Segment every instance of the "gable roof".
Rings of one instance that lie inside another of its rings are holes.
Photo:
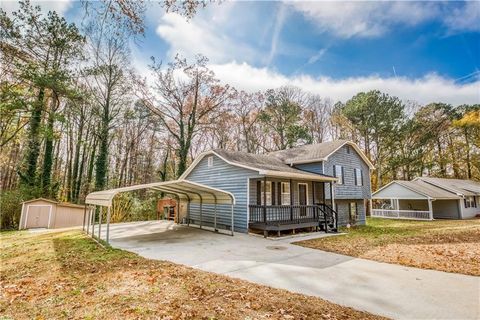
[[[413,181],[423,181],[423,182],[451,192],[457,194],[461,196],[471,196],[480,195],[480,183],[472,180],[455,179],[445,178],[418,177]]]
[[[291,165],[309,163],[328,160],[329,157],[338,150],[345,145],[348,145],[355,149],[355,150],[369,167],[370,169],[374,169],[374,166],[358,146],[358,145],[351,141],[345,140],[335,140],[332,141],[315,144],[306,145],[285,150],[282,150],[269,153],[269,155],[273,156],[281,160],[285,163]]]
[[[214,149],[200,154],[179,179],[186,179],[188,175],[205,156],[210,155],[215,155],[224,161],[231,165],[255,171],[259,174],[262,175],[277,177],[303,179],[309,179],[319,181],[336,181],[338,178],[326,175],[312,173],[296,169],[286,164],[281,160],[273,156],[266,154],[254,154],[238,151],[229,151],[222,149]]]
[[[27,200],[21,203],[28,203],[36,201],[43,201],[57,204],[58,202],[54,200],[49,199],[40,197],[41,198],[36,198],[28,200]]]
[[[392,184],[397,184],[412,191],[416,193],[432,199],[458,199],[461,197],[454,193],[419,180],[408,181],[398,180],[394,180],[378,190],[372,194],[372,198],[375,198],[376,194],[380,193],[381,191],[385,192]],[[391,197],[396,198],[396,194],[392,193]]]

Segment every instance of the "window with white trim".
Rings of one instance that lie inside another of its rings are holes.
[[[339,165],[334,165],[334,176],[339,179],[338,180],[337,182],[338,184],[342,184],[344,183],[343,174],[343,167]]]
[[[266,191],[266,192],[265,196],[266,200],[266,205],[272,205],[272,188],[271,190],[272,185],[271,181],[267,181],[266,186],[266,190],[265,189],[265,184],[263,180],[261,182],[261,202],[260,200],[261,205],[264,205],[264,191]]]
[[[467,196],[464,200],[465,209],[466,208],[475,208],[477,207],[476,202],[476,200],[474,196]]]
[[[361,169],[355,168],[354,172],[355,176],[355,185],[358,186],[363,186],[363,173]]]
[[[212,167],[213,165],[213,156],[209,156],[207,159],[207,165],[208,167]]]
[[[282,182],[281,185],[281,205],[290,205],[290,183],[286,182]]]

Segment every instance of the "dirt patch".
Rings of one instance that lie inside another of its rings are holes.
[[[56,318],[83,319],[304,319],[381,319],[378,316],[337,305],[321,299],[292,293],[218,275],[167,262],[149,260],[121,250],[103,249],[79,232],[39,234],[18,233],[1,234],[0,251],[1,265],[0,288],[0,318],[27,319],[52,319]]]
[[[476,220],[466,221],[441,221],[436,225],[431,222],[426,223],[405,221],[399,222],[381,222],[370,219],[368,227],[361,227],[348,230],[348,235],[329,238],[314,239],[296,243],[306,247],[383,262],[428,269],[471,275],[480,276],[480,221]]]

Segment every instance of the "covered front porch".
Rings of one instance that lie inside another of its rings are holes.
[[[266,176],[249,179],[249,204],[248,208],[249,220],[249,228],[253,231],[263,231],[264,236],[268,236],[268,232],[273,231],[280,235],[281,231],[289,230],[293,231],[306,228],[313,230],[337,231],[337,214],[333,209],[335,205],[335,200],[333,184],[336,178],[325,176],[308,174],[310,180],[277,176]]]
[[[373,202],[372,216],[375,217],[387,218],[421,220],[433,220],[433,207],[431,198],[423,199],[382,199],[376,198]]]

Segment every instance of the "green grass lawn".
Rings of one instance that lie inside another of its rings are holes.
[[[0,232],[0,319],[380,319],[381,317],[342,306],[314,297],[310,297],[206,272],[173,263],[146,259],[132,253],[108,247],[103,248],[79,231],[34,233],[25,231]]]
[[[296,244],[311,248],[379,261],[436,270],[474,275],[480,275],[480,224],[480,220],[446,220],[424,221],[400,220],[373,218],[367,218],[367,225],[341,229],[347,234],[333,237],[309,240],[295,243]]]

